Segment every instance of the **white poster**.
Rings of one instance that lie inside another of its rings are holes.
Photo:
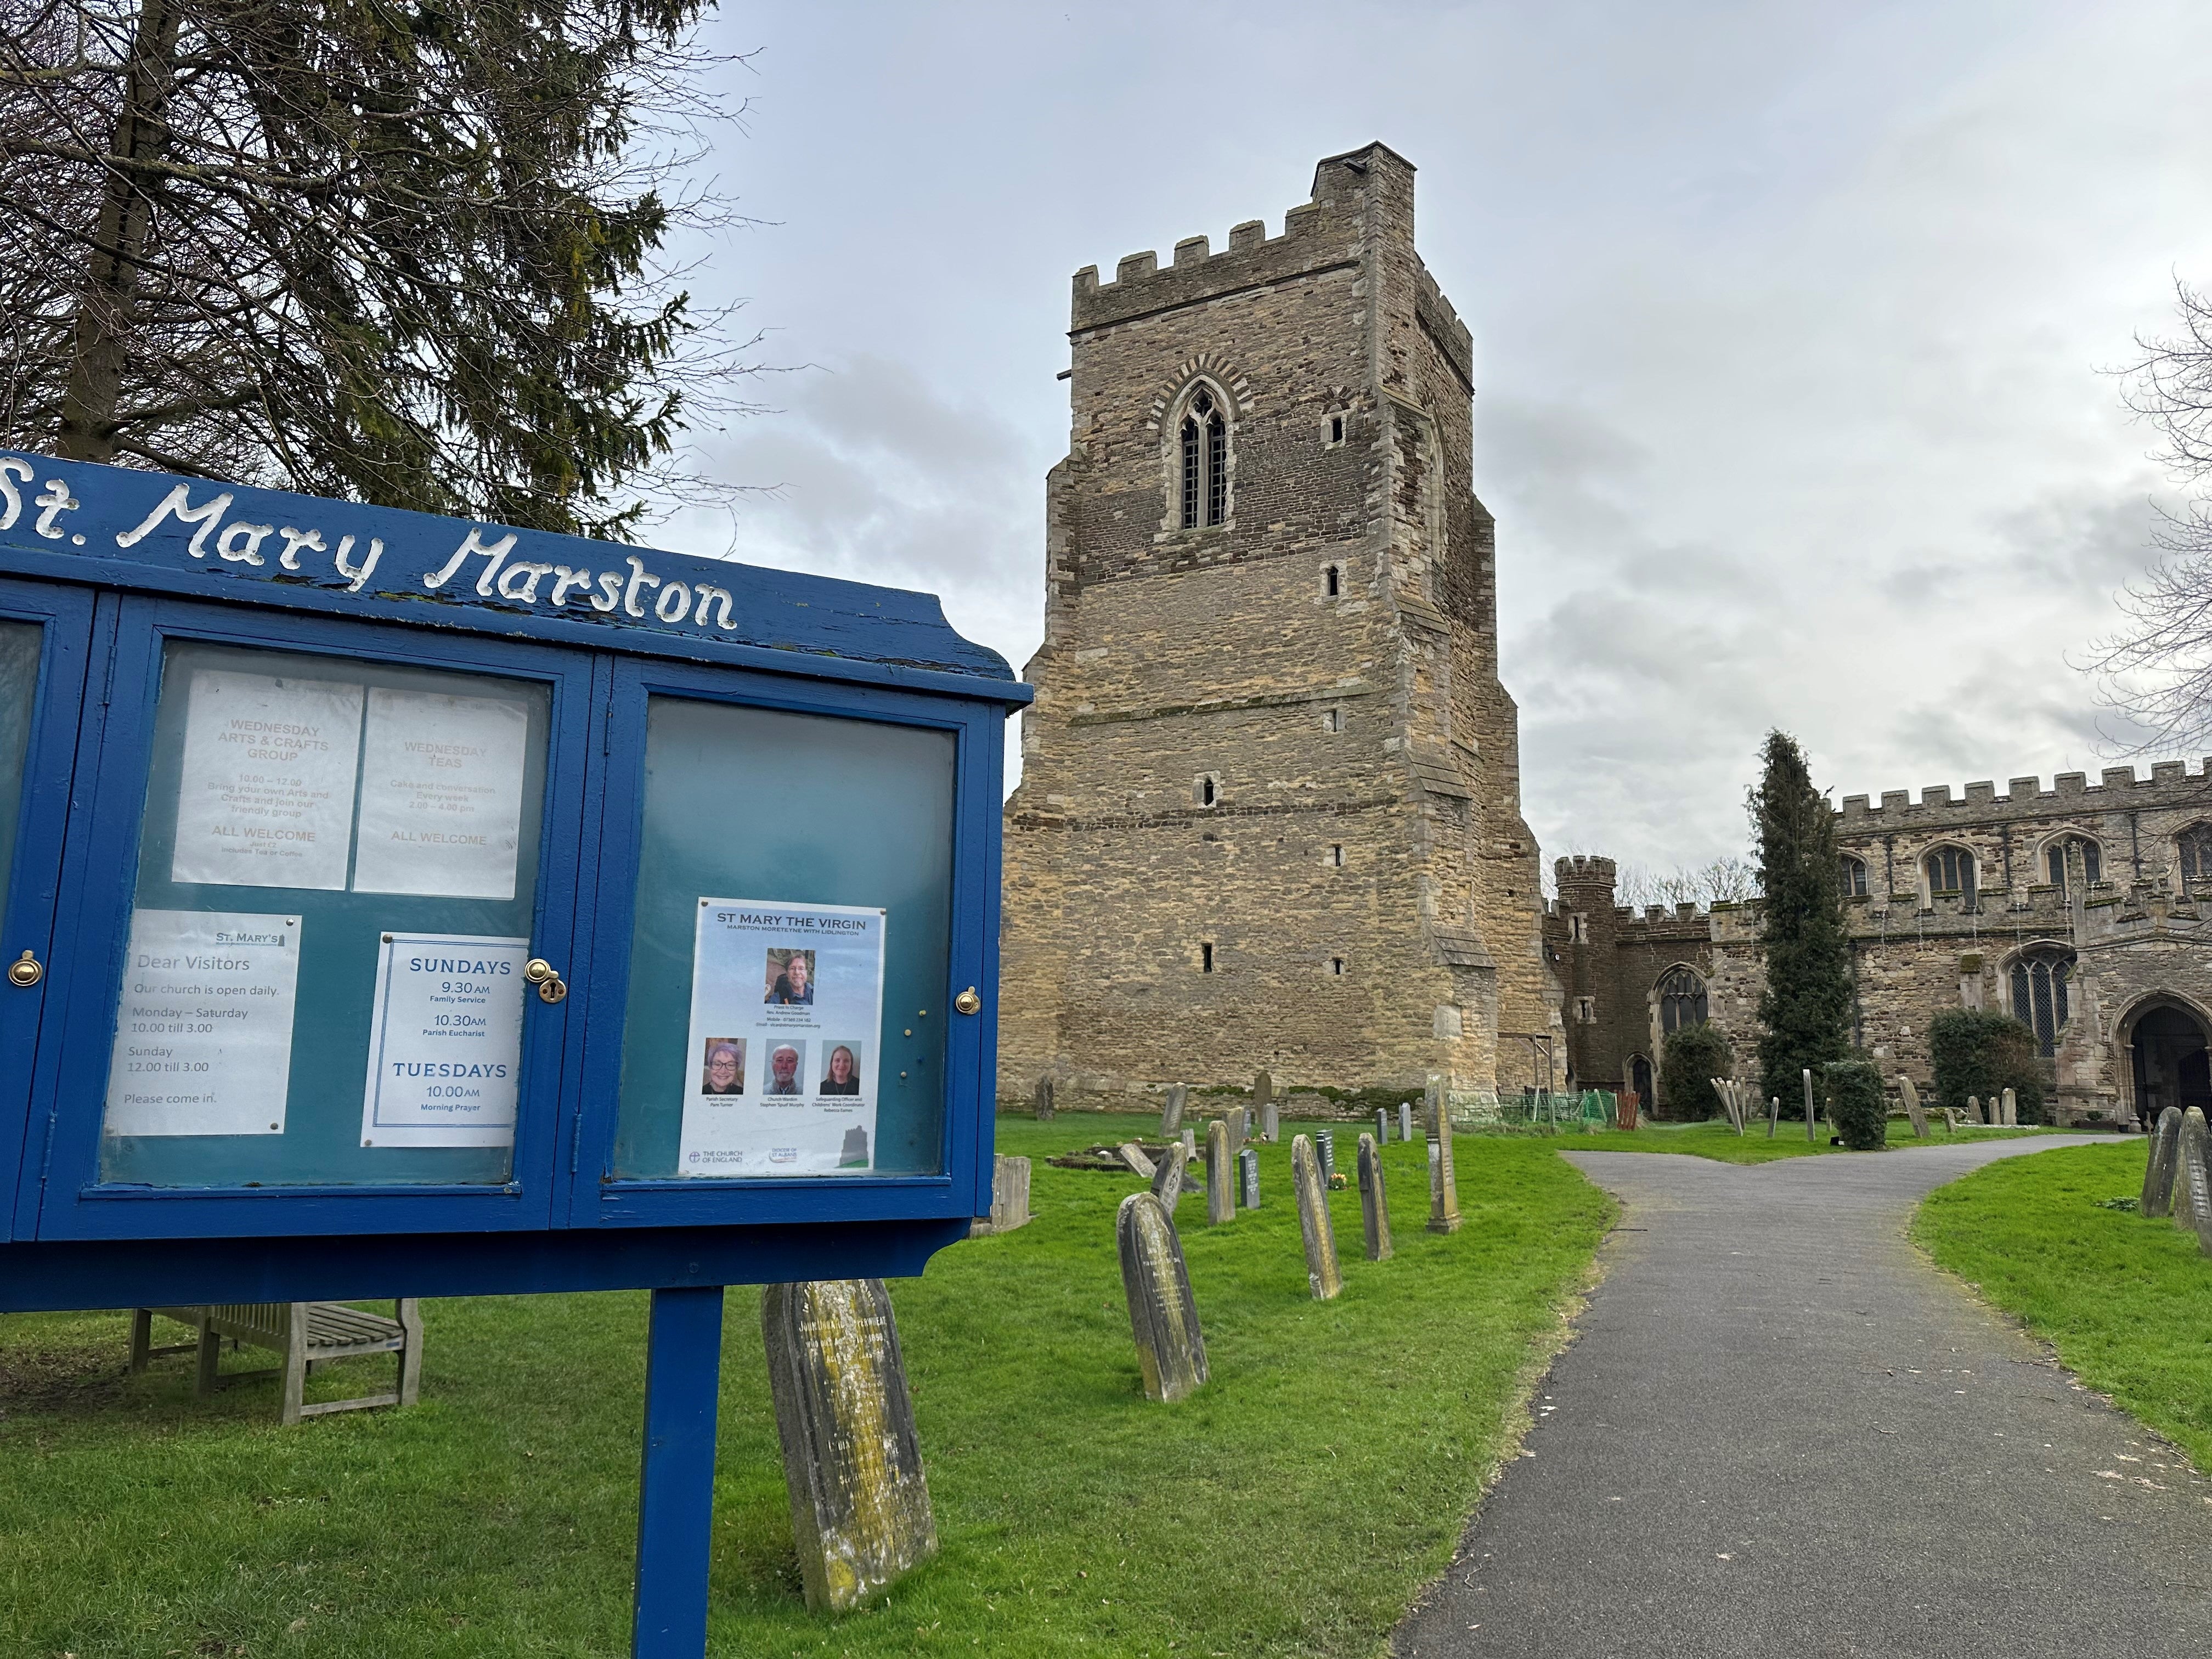
[[[507,1146],[512,1144],[517,1105],[528,943],[526,939],[394,933],[382,935],[374,1002],[361,1142],[364,1147]]]
[[[115,1136],[239,1135],[283,1133],[289,1077],[301,926],[299,918],[276,915],[138,909],[131,918],[105,1114],[105,1133]]]
[[[341,890],[346,884],[362,703],[361,686],[201,669],[191,677],[171,879],[176,882]]]
[[[511,900],[514,895],[528,726],[527,709],[511,700],[375,689],[368,690],[358,846],[353,885],[359,891]]]
[[[884,955],[884,910],[741,899],[702,899],[698,908],[678,1170],[688,1177],[772,1176],[866,1172],[873,1164]]]

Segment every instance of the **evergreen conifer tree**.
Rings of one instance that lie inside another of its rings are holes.
[[[1802,1115],[1803,1069],[1814,1070],[1817,1099],[1827,1063],[1848,1058],[1852,990],[1839,888],[1838,860],[1830,805],[1813,783],[1802,751],[1790,735],[1775,730],[1765,740],[1763,779],[1747,801],[1758,842],[1764,897],[1762,936],[1767,975],[1759,1011],[1763,1030],[1759,1046],[1762,1091]]]

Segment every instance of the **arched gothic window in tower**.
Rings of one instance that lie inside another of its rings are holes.
[[[1656,988],[1662,1034],[1706,1023],[1709,1015],[1705,982],[1690,968],[1677,966],[1662,976]]]
[[[2212,885],[2212,824],[2197,823],[2185,829],[2176,839],[2179,872],[2184,884],[2192,888],[2201,884]]]
[[[2078,848],[2087,884],[2094,884],[2101,879],[2101,849],[2095,841],[2083,836],[2068,836],[2057,838],[2046,845],[2045,861],[2050,884],[2064,889],[2068,884],[2068,856],[2069,849]]]
[[[1851,854],[1846,854],[1839,855],[1839,888],[1844,897],[1866,896],[1868,890],[1866,866],[1863,860]]]
[[[2033,1031],[2040,1054],[2047,1058],[2054,1055],[2057,1037],[2069,1018],[2069,987],[2075,963],[2073,953],[2053,947],[2030,951],[2016,960],[2010,972],[2013,1015]]]
[[[1929,895],[1960,895],[1969,906],[1974,902],[1976,870],[1972,854],[1962,847],[1943,846],[1932,849],[1924,860]]]
[[[1179,429],[1181,475],[1181,525],[1183,529],[1219,526],[1226,521],[1228,431],[1226,421],[1210,389],[1201,386],[1190,401]]]

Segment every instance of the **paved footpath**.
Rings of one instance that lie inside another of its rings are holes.
[[[1605,1245],[1606,1277],[1534,1401],[1538,1427],[1483,1504],[1451,1569],[1395,1632],[1399,1659],[1481,1655],[1595,1659],[1696,1656],[2186,1656],[2212,1645],[2212,1485],[2123,1414],[2078,1387],[2040,1347],[1919,1256],[1905,1231],[1925,1193],[1996,1158],[2078,1142],[2072,1137],[1812,1158],[1743,1168],[1676,1154],[1574,1153],[1571,1161],[1625,1202],[1620,1230]]]

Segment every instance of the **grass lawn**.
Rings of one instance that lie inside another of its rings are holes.
[[[2108,1146],[2056,1149],[2036,1156],[2001,1161],[1929,1194],[1917,1216],[1912,1234],[1940,1265],[1978,1285],[1981,1294],[2051,1343],[2067,1368],[2188,1453],[2200,1469],[2212,1469],[2212,1263],[2172,1221],[2103,1207],[2104,1200],[2139,1196],[2147,1158],[2147,1139],[2133,1136]]]
[[[1688,1154],[1741,1164],[1759,1164],[1780,1158],[1843,1152],[1845,1149],[1828,1145],[1831,1132],[1819,1125],[1816,1142],[1807,1141],[1802,1121],[1783,1120],[1769,1140],[1765,1119],[1760,1118],[1740,1138],[1723,1119],[1696,1123],[1640,1123],[1636,1131],[1562,1133],[1542,1142],[1558,1150],[1607,1151]],[[2054,1132],[2025,1127],[1974,1127],[1948,1133],[1932,1121],[1927,1139],[1916,1139],[1908,1122],[1891,1120],[1887,1127],[1888,1148],[1935,1146],[1975,1139],[1993,1139]]]
[[[1397,1259],[1364,1261],[1356,1190],[1332,1197],[1346,1291],[1329,1304],[1308,1298],[1285,1145],[1261,1147],[1264,1206],[1214,1230],[1188,1198],[1180,1215],[1214,1380],[1174,1407],[1144,1400],[1119,1283],[1111,1218],[1134,1179],[1050,1169],[1042,1154],[1139,1133],[1151,1120],[1068,1114],[1050,1126],[1001,1119],[1000,1150],[1037,1156],[1030,1226],[941,1253],[923,1278],[892,1285],[944,1553],[875,1608],[832,1620],[803,1608],[752,1290],[731,1291],[727,1313],[710,1650],[718,1655],[1374,1655],[1418,1586],[1443,1568],[1486,1473],[1518,1438],[1520,1400],[1610,1221],[1608,1202],[1540,1140],[1462,1137],[1456,1158],[1464,1229],[1449,1238],[1426,1235],[1425,1156],[1419,1145],[1387,1149]],[[644,1352],[644,1296],[598,1294],[428,1303],[424,1402],[414,1411],[349,1414],[281,1430],[266,1382],[195,1401],[185,1356],[125,1378],[124,1315],[0,1316],[0,1654],[27,1656],[626,1655]],[[358,1391],[342,1370],[312,1381],[310,1399]],[[1355,1127],[1338,1142],[1348,1170]]]

